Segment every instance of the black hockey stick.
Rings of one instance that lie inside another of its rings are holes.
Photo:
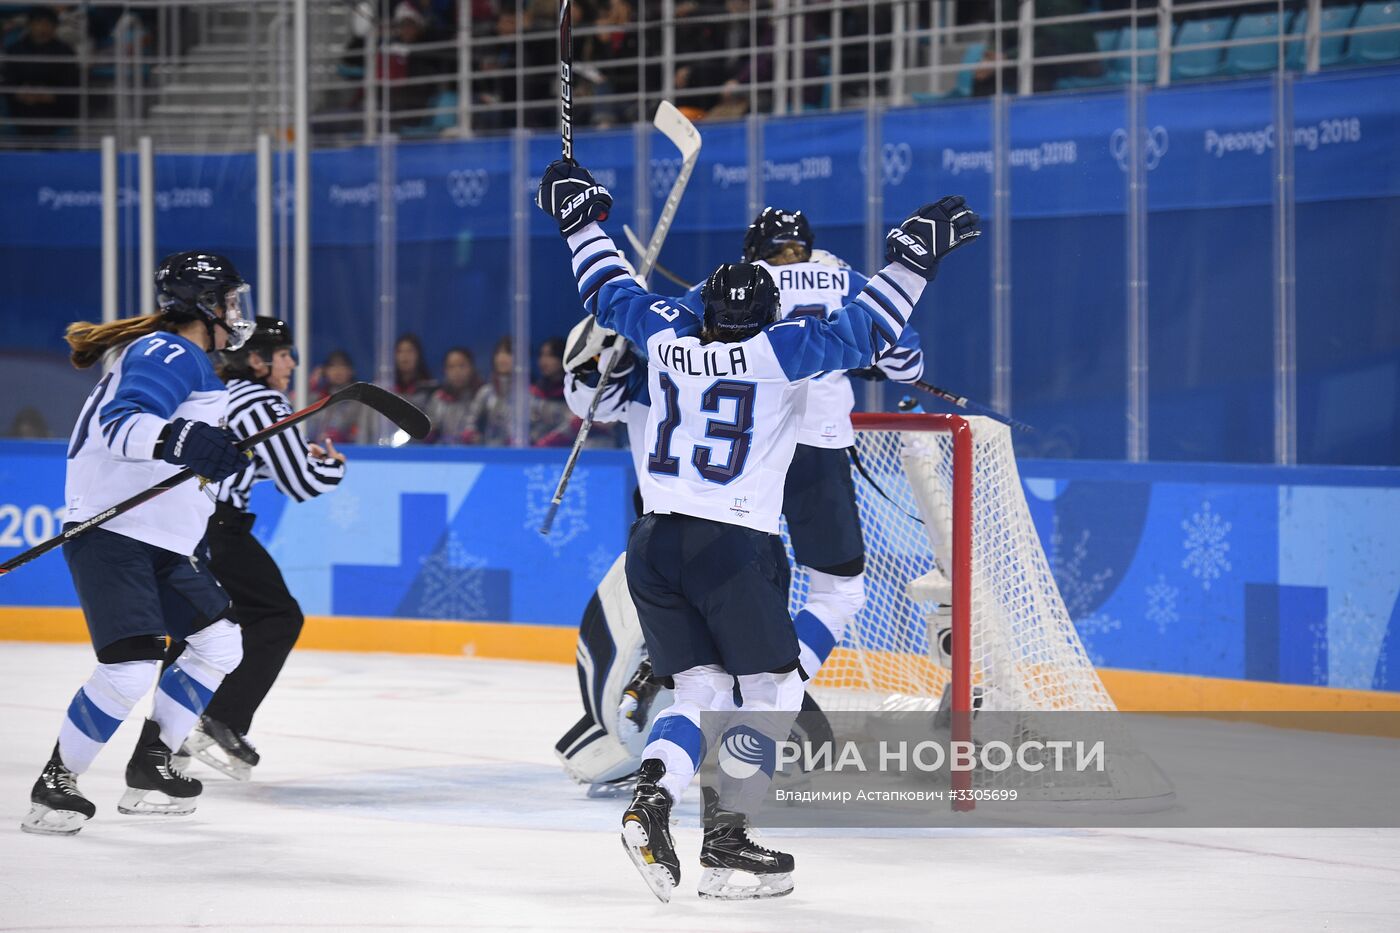
[[[565,161],[574,162],[573,147],[572,80],[572,0],[560,0],[559,13],[559,36],[561,133],[562,157]]]
[[[1020,431],[1033,432],[1034,428],[1027,424],[1001,414],[994,409],[918,379],[912,385],[957,407],[992,419]]]
[[[426,415],[410,402],[376,385],[361,382],[352,384],[248,437],[235,445],[245,453],[266,440],[307,419],[327,407],[343,402],[358,402],[377,411],[414,438],[422,439],[430,432],[431,424]],[[1,576],[76,538],[118,516],[130,511],[161,494],[186,482],[198,475],[189,469],[184,469],[155,485],[64,531],[0,565]]]

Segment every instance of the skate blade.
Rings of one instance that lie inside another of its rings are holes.
[[[629,821],[624,824],[622,832],[622,842],[629,857],[654,895],[665,904],[669,902],[678,881],[666,867],[651,860],[648,834],[639,822]]]
[[[245,762],[235,759],[221,759],[205,747],[193,751],[193,755],[196,760],[237,781],[250,781],[252,767]]]
[[[790,873],[779,873],[758,875],[733,869],[721,869],[707,868],[702,875],[698,890],[699,896],[706,899],[735,900],[765,899],[786,896],[794,891],[794,884]],[[753,879],[752,883],[737,883],[733,880],[736,875],[744,879]]]
[[[635,778],[623,782],[619,781],[613,782],[590,783],[585,796],[590,799],[608,799],[626,797],[630,798],[635,789]]]
[[[89,817],[78,811],[56,810],[41,804],[33,804],[30,813],[22,820],[20,827],[22,831],[34,834],[69,836],[77,834],[82,828],[83,824]]]
[[[128,788],[118,803],[117,808],[120,813],[130,815],[150,815],[181,816],[193,813],[197,805],[198,797],[181,798],[171,797],[161,792],[157,791]]]

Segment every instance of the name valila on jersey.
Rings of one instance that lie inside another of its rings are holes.
[[[70,437],[65,485],[66,522],[82,522],[179,472],[182,468],[152,457],[159,434],[173,417],[220,425],[227,409],[228,392],[201,347],[172,333],[154,333],[131,342],[88,397]],[[187,482],[105,523],[105,529],[184,555],[191,555],[204,535],[214,502],[195,482]]]
[[[651,441],[639,480],[648,511],[691,515],[777,534],[786,474],[796,445],[806,379],[818,373],[864,367],[897,340],[924,285],[922,278],[891,265],[835,315],[797,316],[778,322],[743,342],[701,342],[701,318],[684,305],[646,291],[629,276],[611,239],[594,223],[568,238],[584,310],[643,350],[649,362],[648,391],[651,404],[645,434]]]

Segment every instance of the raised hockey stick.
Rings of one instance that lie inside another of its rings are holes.
[[[923,381],[919,380],[912,383],[914,387],[939,398],[957,407],[979,415],[985,416],[1020,431],[1031,432],[1035,430],[1032,426],[1001,414],[992,408]]]
[[[688,282],[670,270],[658,260],[654,264],[655,271],[671,282],[687,290],[691,289],[695,283]],[[624,223],[623,230],[629,244],[637,256],[639,261],[646,251],[646,247],[634,231]]]
[[[235,444],[240,451],[248,451],[264,441],[307,419],[324,409],[342,402],[358,402],[377,411],[414,438],[421,439],[427,436],[432,425],[426,415],[410,402],[376,385],[361,382],[352,384],[248,437]],[[197,476],[191,469],[184,469],[155,485],[62,532],[0,565],[1,576],[76,538],[118,516],[130,511],[161,494]]]
[[[701,146],[700,135],[691,122],[668,101],[661,101],[654,119],[654,126],[673,143],[682,154],[682,167],[672,187],[637,271],[640,278],[646,280],[655,264],[662,245],[677,212],[682,195],[694,168]],[[542,535],[549,534],[586,438],[590,432],[596,411],[617,359],[621,356],[620,352],[612,355],[603,368],[586,416],[582,422],[540,529]],[[561,27],[561,43],[565,35]]]

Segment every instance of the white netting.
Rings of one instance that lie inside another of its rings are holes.
[[[856,451],[865,475],[854,476],[866,553],[866,605],[812,685],[827,710],[937,710],[950,683],[953,439],[948,431],[922,430],[856,430]],[[970,666],[974,704],[979,712],[1003,711],[1029,714],[1046,711],[1110,712],[1116,708],[1087,656],[1055,582],[1024,497],[1007,427],[989,419],[969,417],[974,443]],[[1093,794],[1061,787],[1046,795],[1058,799],[1170,796],[1170,785],[1145,755],[1132,774],[1111,774]],[[1055,730],[1044,718],[1024,714],[1014,720],[1019,737],[1044,737]],[[794,573],[790,607],[795,614],[808,597],[806,575],[799,567]],[[1123,742],[1125,734],[1113,728],[1113,740]]]

